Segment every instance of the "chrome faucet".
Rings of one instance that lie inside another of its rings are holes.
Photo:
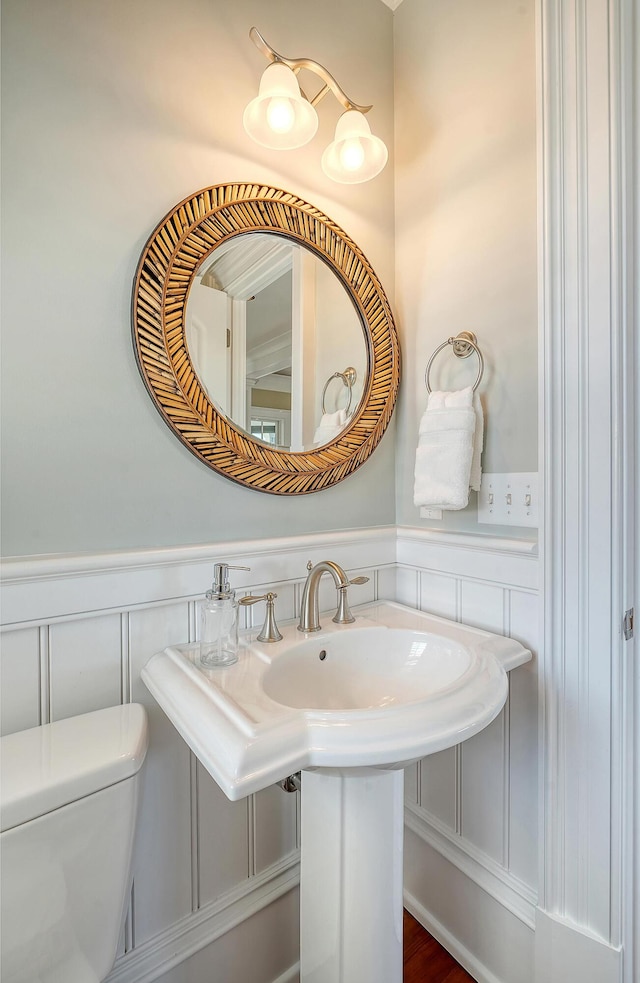
[[[352,584],[356,585],[368,583],[369,577],[357,577],[351,580],[340,566],[332,561],[321,561],[314,566],[310,560],[307,565],[308,574],[303,593],[298,630],[302,632],[312,632],[320,630],[318,597],[320,579],[324,573],[329,573],[333,578],[338,594],[338,604],[336,613],[332,620],[338,624],[346,624],[353,623],[355,619],[350,610],[347,595],[347,589]]]

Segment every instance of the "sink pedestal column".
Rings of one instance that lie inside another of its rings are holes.
[[[403,895],[404,771],[400,770],[352,769],[325,769],[302,772],[301,807],[301,983],[402,983]]]

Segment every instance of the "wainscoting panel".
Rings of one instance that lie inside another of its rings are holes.
[[[299,609],[307,562],[332,558],[353,574],[369,576],[369,583],[352,589],[352,604],[376,599],[382,572],[387,596],[395,589],[395,528],[204,547],[96,556],[34,558],[3,563],[2,728],[7,733],[110,705],[135,701],[145,704],[149,716],[150,746],[143,774],[131,904],[111,980],[134,983],[161,978],[182,979],[181,965],[207,964],[194,953],[206,951],[219,978],[235,983],[243,978],[241,951],[235,954],[221,938],[247,919],[256,926],[274,922],[258,914],[269,905],[287,914],[293,907],[284,897],[295,892],[298,879],[299,797],[274,787],[232,804],[199,764],[140,680],[141,669],[153,654],[171,644],[198,639],[201,599],[211,583],[214,563],[222,560],[251,567],[251,572],[233,574],[240,593],[276,591],[278,620],[291,620]],[[273,928],[293,940],[285,946],[264,945],[273,955],[278,977],[289,972],[297,957],[297,908],[294,919]],[[335,609],[335,589],[328,578],[322,578],[321,609]],[[262,623],[264,604],[241,611],[246,627]],[[250,946],[253,960],[261,942],[254,938]],[[264,981],[273,979],[265,963]],[[201,978],[210,979],[211,967]]]
[[[461,746],[461,780],[459,784],[461,825],[460,830],[462,837],[501,865],[505,866],[507,851],[506,843],[508,818],[505,814],[506,790],[505,776],[508,744],[508,707],[490,725]],[[535,804],[535,787],[531,796]]]
[[[449,914],[442,897],[459,879],[458,870],[474,885],[469,894],[479,891],[487,898],[477,924],[495,938],[508,926],[511,939],[525,937],[530,948],[535,914],[538,857],[537,678],[536,654],[538,639],[537,557],[528,543],[494,543],[484,551],[478,539],[445,546],[440,535],[418,530],[400,529],[398,542],[397,599],[438,615],[515,637],[534,652],[534,661],[510,673],[510,694],[504,709],[491,725],[464,744],[429,757],[406,771],[408,906],[424,924],[446,943],[480,980],[516,980],[514,975],[501,976],[496,960],[475,959],[469,953],[482,953],[482,946],[466,948],[475,937],[472,921],[463,914],[463,901],[457,894],[458,915]],[[533,980],[533,959],[517,969],[518,979]],[[419,876],[424,853],[425,870],[448,871],[441,880]],[[434,853],[443,859],[426,861]]]
[[[139,672],[153,654],[180,638],[188,640],[190,636],[190,603],[186,601],[137,609],[126,614],[127,633],[123,659],[130,701],[144,703],[149,716],[150,748],[145,764],[140,805],[139,831],[134,858],[134,928],[133,947],[157,935],[190,913],[193,909],[192,858],[193,841],[191,821],[192,780],[189,749],[141,681]]]
[[[257,874],[265,871],[280,859],[296,852],[299,848],[299,794],[285,793],[276,785],[262,791],[254,796],[253,818],[253,873]]]
[[[153,654],[170,644],[198,639],[200,602],[218,560],[251,566],[251,572],[234,574],[240,593],[277,592],[277,617],[285,622],[298,612],[308,560],[335,559],[353,575],[369,576],[369,583],[351,590],[352,605],[386,597],[450,618],[509,633],[535,648],[537,619],[536,560],[527,544],[510,543],[507,549],[481,537],[453,537],[451,542],[420,530],[383,529],[201,547],[122,554],[20,560],[3,563],[2,726],[5,733],[116,703],[137,701],[148,707],[151,743],[143,775],[131,905],[110,983],[205,981],[213,975],[230,983],[241,983],[243,952],[232,949],[231,938],[249,940],[249,925],[266,926],[290,941],[270,949],[264,938],[250,938],[253,957],[265,943],[276,976],[265,966],[264,983],[295,978],[299,829],[299,797],[274,787],[231,804],[196,760],[139,679],[142,667]],[[535,900],[536,806],[536,667],[524,667],[512,672],[510,703],[491,727],[461,748],[451,749],[412,765],[406,772],[407,819],[413,850],[442,856],[433,869],[456,868],[460,884],[466,879],[530,927]],[[412,905],[426,918],[447,884],[420,879],[418,862],[411,880]],[[321,608],[332,610],[336,593],[328,577],[322,579]],[[242,611],[247,627],[261,624],[263,604]]]
[[[195,908],[216,900],[254,873],[252,842],[253,828],[254,798],[250,797],[236,802],[230,802],[205,769],[198,763],[196,767],[197,811],[197,865],[199,880]]]
[[[453,832],[461,833],[459,810],[460,796],[458,787],[460,776],[460,755],[458,747],[453,747],[425,758],[420,762],[419,773],[419,796],[416,802],[426,814],[436,818]]]
[[[538,785],[538,668],[536,658],[510,675],[509,710],[509,735],[508,758],[509,762],[508,803],[509,832],[506,863],[512,874],[534,889],[538,883],[538,812],[536,792]],[[509,594],[510,635],[532,649],[535,654],[538,650],[539,622],[536,597],[523,591],[511,590]]]
[[[0,719],[1,731],[3,735],[41,725],[40,681],[41,677],[40,654],[40,630],[35,627],[4,634],[2,640],[0,701]]]
[[[454,577],[424,570],[419,573],[418,582],[418,607],[422,610],[453,620],[459,620],[459,590],[460,580]]]
[[[115,705],[122,702],[122,681],[121,658],[122,638],[122,615],[115,614],[99,617],[94,617],[52,625],[49,630],[49,678],[50,722],[75,715]]]

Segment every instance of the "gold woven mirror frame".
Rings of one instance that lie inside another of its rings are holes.
[[[206,464],[236,482],[267,493],[286,495],[312,493],[337,483],[361,466],[377,446],[390,420],[396,400],[400,374],[399,346],[390,306],[381,285],[361,250],[339,227],[314,206],[282,190],[257,184],[226,184],[207,188],[189,197],[173,209],[154,231],[143,251],[136,276],[133,297],[133,336],[137,360],[144,382],[165,421],[189,449]],[[275,232],[306,246],[328,263],[344,283],[363,319],[370,368],[361,403],[348,425],[333,442],[316,450],[301,452],[280,451],[252,438],[218,411],[203,390],[187,350],[183,315],[190,285],[203,260],[219,245],[235,235],[251,231]]]

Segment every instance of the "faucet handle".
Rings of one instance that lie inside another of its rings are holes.
[[[265,620],[261,631],[255,639],[260,642],[275,642],[281,640],[282,636],[279,630],[275,619],[274,604],[277,594],[273,592],[269,592],[260,596],[248,595],[239,599],[238,603],[244,606],[252,605],[262,600],[266,600],[266,609]]]
[[[347,581],[337,589],[339,599],[336,614],[332,620],[338,624],[349,624],[354,622],[355,618],[350,610],[347,594],[347,590],[350,585],[361,585],[367,583],[370,578],[364,576],[360,576]]]

